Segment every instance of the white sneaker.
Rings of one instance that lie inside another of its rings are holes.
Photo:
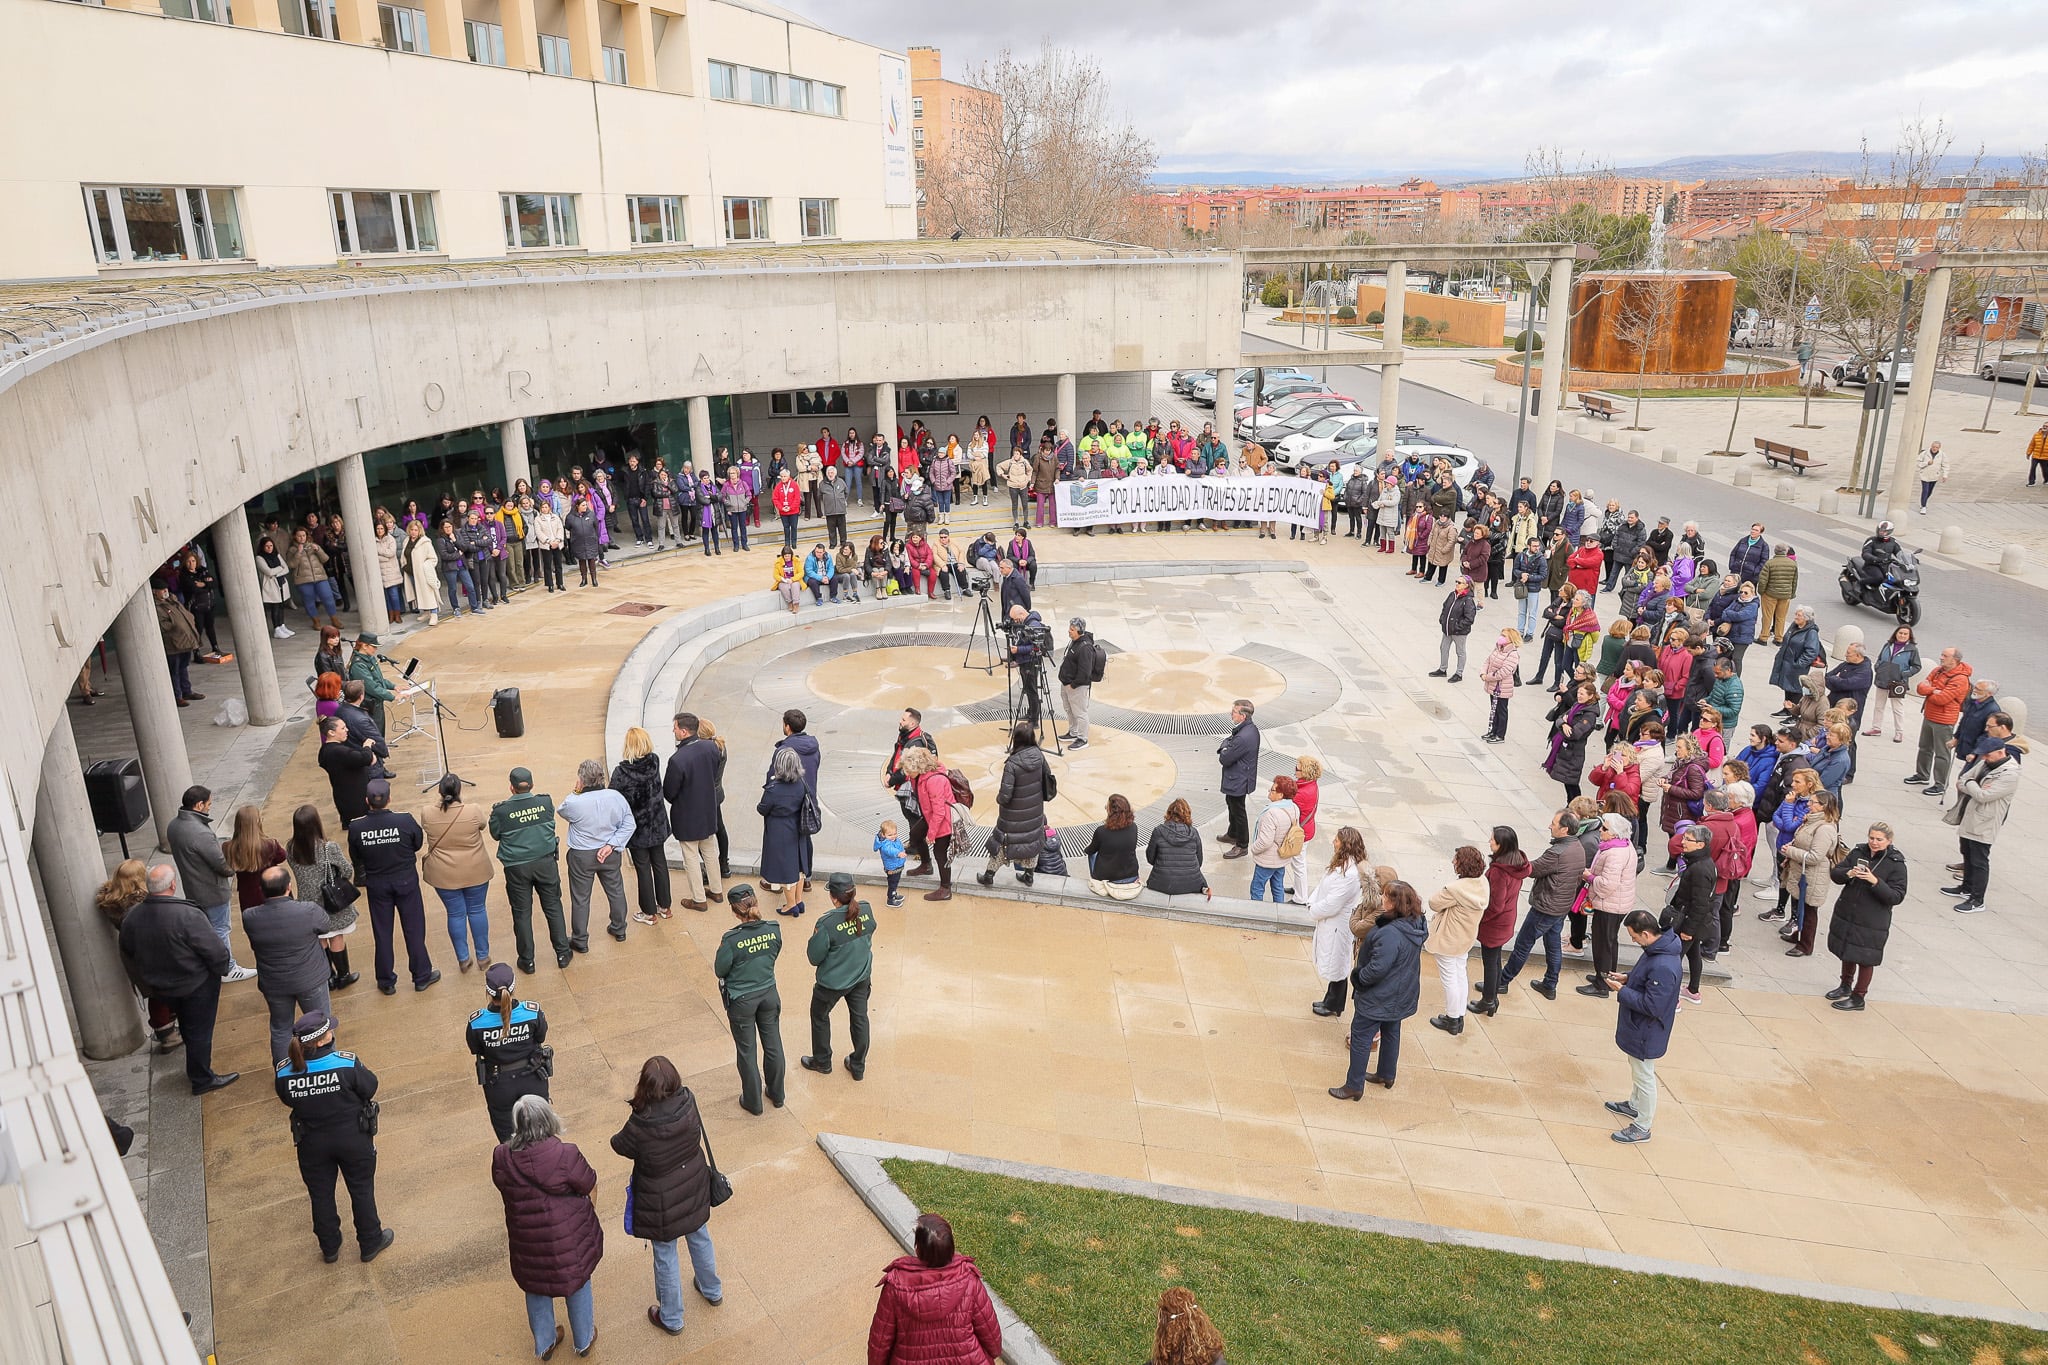
[[[296,633],[289,628],[281,623],[272,633],[274,638],[279,639],[292,638]]]
[[[257,975],[256,969],[247,966],[233,965],[230,971],[221,978],[223,984],[231,984],[253,978]]]

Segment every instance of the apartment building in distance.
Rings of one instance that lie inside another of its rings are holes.
[[[1756,216],[1806,208],[1816,205],[1837,185],[1836,181],[1815,177],[1705,180],[1677,188],[1678,204],[1677,221],[1683,222]]]
[[[1176,234],[1212,236],[1262,223],[1277,223],[1305,231],[1364,232],[1378,235],[1432,224],[1439,215],[1441,190],[1430,180],[1411,180],[1397,186],[1202,188],[1143,195],[1143,207]]]
[[[985,124],[990,117],[1000,118],[1001,98],[992,92],[942,76],[942,53],[938,47],[915,46],[908,48],[911,98],[911,137],[918,191],[918,229],[921,236],[929,231],[924,208],[924,185],[929,168],[941,166],[954,131],[971,119]]]
[[[911,238],[916,230],[910,122],[886,117],[890,89],[908,91],[904,56],[827,31],[784,9],[756,0],[422,0],[232,0],[0,0],[0,125],[23,132],[0,147],[0,279],[139,278],[397,260],[519,258],[590,252]]]

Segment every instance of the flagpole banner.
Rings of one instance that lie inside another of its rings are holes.
[[[1292,476],[1210,476],[1197,479],[1171,476],[1139,475],[1118,479],[1064,481],[1055,485],[1058,524],[1063,528],[1198,519],[1252,522],[1283,522],[1312,529],[1319,525],[1324,484]]]

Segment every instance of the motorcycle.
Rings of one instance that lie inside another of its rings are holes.
[[[1909,548],[1901,547],[1891,562],[1883,579],[1875,583],[1866,583],[1860,571],[1861,557],[1853,558],[1840,570],[1839,587],[1844,601],[1850,606],[1868,606],[1893,615],[1901,625],[1916,626],[1920,619],[1920,571],[1916,552]]]

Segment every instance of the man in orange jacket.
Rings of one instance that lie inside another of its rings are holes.
[[[1924,795],[1938,796],[1945,792],[1952,760],[1949,743],[1971,687],[1971,669],[1954,646],[1941,652],[1938,665],[1915,688],[1923,700],[1923,719],[1920,731],[1918,752],[1913,774],[1903,780],[1909,785],[1925,785]]]

